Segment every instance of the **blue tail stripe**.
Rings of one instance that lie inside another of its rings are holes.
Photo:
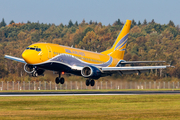
[[[118,49],[122,48],[127,42],[127,38],[126,40]]]
[[[120,46],[128,37],[129,33],[126,35],[119,41],[114,50]]]

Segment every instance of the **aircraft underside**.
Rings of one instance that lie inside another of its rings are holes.
[[[42,75],[45,70],[49,70],[54,71],[60,75],[57,77],[56,77],[55,81],[58,85],[59,83],[63,84],[65,81],[63,77],[61,77],[61,73],[66,73],[73,74],[78,76],[82,76],[82,71],[80,70],[75,70],[69,67],[69,65],[58,62],[52,61],[51,62],[47,62],[42,64],[31,66],[33,67],[32,70],[33,72],[30,74],[34,77],[37,77],[38,75]],[[95,79],[97,79],[103,76],[105,76],[108,74],[101,74],[97,77],[85,77],[87,78],[86,83],[87,86],[92,85],[90,86],[94,86],[95,84],[94,78]],[[89,71],[84,71],[87,72]],[[90,73],[85,73],[88,74]]]

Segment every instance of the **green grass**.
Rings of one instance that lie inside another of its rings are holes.
[[[0,97],[0,119],[12,119],[19,120],[24,119],[22,120],[43,119],[43,120],[50,119],[83,119],[81,120],[88,119],[99,119],[103,120],[106,119],[115,120],[124,119],[135,120],[133,119],[147,120],[151,119],[156,120],[168,119],[172,120],[176,119],[180,119],[180,95],[134,95],[130,96],[118,95],[119,96],[113,95],[115,96],[57,96],[25,97]]]

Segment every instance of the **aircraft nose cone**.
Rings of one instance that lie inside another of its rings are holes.
[[[24,51],[22,54],[22,58],[27,62],[25,63],[32,64],[33,60],[32,62],[31,56],[32,56],[30,52],[28,51]]]
[[[40,61],[37,51],[29,50],[25,50],[22,54],[22,58],[27,62],[25,63],[32,64],[36,64],[40,62]]]
[[[22,57],[26,62],[27,56],[25,52],[22,53]]]

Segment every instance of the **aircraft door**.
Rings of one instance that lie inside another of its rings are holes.
[[[42,55],[43,55],[42,51],[38,54],[40,59],[43,63],[43,60]]]
[[[48,59],[51,59],[53,55],[53,52],[50,46],[47,45],[46,48],[47,46],[48,54]]]

